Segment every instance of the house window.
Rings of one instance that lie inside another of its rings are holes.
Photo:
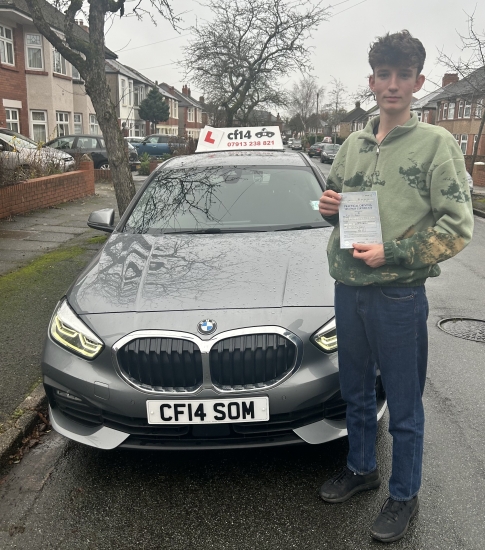
[[[454,119],[455,117],[455,102],[451,102],[449,103],[448,114],[448,119]]]
[[[134,86],[134,106],[139,106],[140,102],[139,96],[140,88],[141,87],[136,86],[135,88]]]
[[[462,134],[460,140],[460,147],[464,155],[465,154],[466,154],[468,139],[468,135],[464,134]]]
[[[69,113],[65,112],[56,112],[56,129],[57,137],[61,137],[69,134]]]
[[[472,154],[475,151],[476,143],[477,145],[478,135],[474,135],[473,148]]]
[[[121,96],[122,104],[125,105],[126,105],[126,96],[125,98],[126,92],[126,80],[122,78],[121,81],[120,85],[121,89]]]
[[[13,32],[10,28],[0,25],[0,62],[5,64],[14,65],[14,53],[13,36]]]
[[[5,109],[6,117],[6,125],[7,129],[8,129],[15,132],[20,133],[19,118],[19,110],[17,109],[7,109],[9,108]]]
[[[466,101],[465,103],[464,110],[464,118],[470,118],[471,114],[471,103],[470,101]]]
[[[460,99],[458,110],[458,118],[463,118],[464,102],[461,100]]]
[[[194,122],[194,108],[188,108],[188,112],[187,117],[188,122]]]
[[[31,111],[32,138],[32,139],[38,143],[45,143],[47,140],[48,131],[47,133],[47,118],[46,111]]]
[[[83,133],[82,118],[82,114],[80,113],[74,113],[73,117],[74,127],[74,134],[78,135]]]
[[[95,135],[99,135],[99,127],[96,115],[95,114],[91,114],[89,115],[90,125],[90,134]]]
[[[425,110],[423,116],[423,122],[428,123],[429,117],[429,111],[427,110]]]
[[[201,109],[197,109],[197,121],[198,123],[202,123],[202,113]]]
[[[459,145],[460,141],[460,136],[457,134],[452,134],[454,138],[458,143]]]
[[[129,80],[131,81],[128,81],[129,91],[129,100],[128,104],[131,105],[133,105],[133,81]]]
[[[71,65],[72,71],[72,76],[73,80],[75,80],[82,81],[82,80],[81,76],[79,72],[75,66]]]
[[[419,122],[420,121],[421,123],[422,117],[422,113],[421,111],[417,111],[416,114]]]
[[[27,56],[27,68],[35,70],[42,70],[43,68],[42,38],[40,34],[33,34],[27,33],[25,38],[26,42]]]
[[[173,101],[173,118],[178,119],[178,103],[177,101]]]
[[[59,52],[54,48],[53,49],[53,72],[58,74],[67,75],[66,65],[66,61],[65,60]]]
[[[444,103],[443,106],[443,112],[442,119],[445,120],[448,118],[448,103]]]
[[[484,99],[481,99],[477,100],[475,108],[475,115],[474,113],[475,118],[481,119],[482,118],[483,100]]]

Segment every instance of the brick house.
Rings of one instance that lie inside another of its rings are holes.
[[[352,132],[363,129],[365,125],[361,119],[359,122],[356,121],[365,115],[366,111],[360,106],[360,102],[356,100],[355,108],[346,114],[339,122],[337,131],[338,135],[341,139],[346,139]]]
[[[192,98],[190,88],[186,85],[183,86],[181,92],[174,87],[164,83],[160,83],[159,87],[167,92],[178,100],[178,135],[184,137],[189,138],[198,139],[200,132],[204,125],[202,115],[205,106]]]
[[[100,134],[94,109],[77,70],[68,63],[39,32],[33,24],[27,4],[24,0],[0,0],[0,127],[7,127],[40,142],[44,142],[59,135],[78,133]],[[64,25],[64,15],[46,2],[42,12],[53,29],[61,33]],[[86,40],[88,30],[85,26],[78,25],[73,29],[80,39]],[[116,54],[106,49],[106,57],[116,58]]]
[[[483,108],[485,96],[485,66],[473,72],[467,79],[459,79],[457,74],[448,74],[444,76],[442,86],[443,90],[434,98],[437,104],[437,111],[436,124],[445,128],[454,136],[465,156],[471,155],[478,136],[478,131],[483,112]],[[478,156],[485,156],[485,139],[482,135],[478,148]]]

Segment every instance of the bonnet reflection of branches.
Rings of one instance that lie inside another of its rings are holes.
[[[181,228],[180,222],[188,224],[186,228],[192,228],[208,222],[221,223],[222,219],[229,211],[217,194],[223,184],[237,183],[242,173],[241,168],[216,166],[196,169],[192,168],[161,171],[144,193],[127,222],[124,232],[135,233],[145,233],[155,229],[158,234],[166,229],[173,230]]]

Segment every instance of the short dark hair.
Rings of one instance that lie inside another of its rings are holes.
[[[418,76],[423,68],[426,57],[426,51],[421,41],[413,37],[407,30],[378,37],[376,41],[370,46],[369,55],[369,62],[373,71],[377,66],[386,65],[390,65],[394,67],[416,67]]]

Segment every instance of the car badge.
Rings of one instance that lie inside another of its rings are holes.
[[[199,322],[197,326],[198,332],[202,334],[211,334],[216,331],[217,327],[217,325],[215,321],[208,319]]]

